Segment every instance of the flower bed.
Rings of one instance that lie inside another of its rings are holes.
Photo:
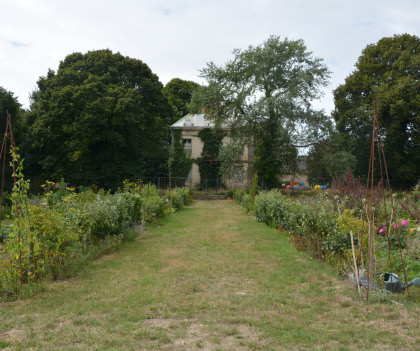
[[[15,190],[18,209],[11,224],[2,224],[2,237],[0,249],[0,300],[13,298],[22,291],[21,286],[32,285],[46,276],[54,280],[71,274],[74,266],[105,252],[116,248],[122,241],[132,239],[137,233],[132,227],[137,224],[143,225],[178,209],[191,201],[188,189],[173,189],[170,193],[166,192],[160,193],[154,185],[144,185],[126,182],[123,190],[113,194],[101,190],[97,192],[90,190],[78,193],[71,188],[66,188],[63,181],[57,192],[51,192],[52,182],[46,184],[46,195],[34,201],[27,201],[26,193]]]
[[[326,260],[340,273],[348,273],[353,267],[350,234],[353,233],[357,256],[361,245],[364,255],[360,259],[359,263],[367,262],[368,242],[368,223],[362,218],[364,203],[361,198],[353,202],[350,194],[332,194],[330,198],[325,194],[319,194],[311,198],[296,200],[285,197],[279,190],[261,191],[256,197],[252,207],[257,220],[271,226],[279,228],[289,233],[292,241],[299,249],[310,250],[312,256]],[[394,197],[394,209],[397,220],[393,220],[389,215],[391,206],[389,202],[384,204],[378,200],[374,205],[374,228],[375,238],[374,243],[376,271],[392,271],[402,276],[403,274],[399,248],[401,246],[406,269],[409,280],[420,275],[420,242],[419,209],[420,198],[417,194],[410,195],[399,195],[400,199]],[[236,191],[233,197],[248,210],[250,208],[249,199],[244,191]],[[400,241],[398,245],[397,231]],[[387,216],[384,209],[388,211]]]

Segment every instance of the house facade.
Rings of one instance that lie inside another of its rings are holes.
[[[214,129],[214,124],[206,119],[205,113],[199,114],[189,114],[185,116],[172,125],[171,126],[171,131],[181,131],[182,140],[185,152],[188,157],[194,160],[202,157],[204,143],[198,135],[202,129]],[[234,169],[234,175],[225,185],[231,189],[247,188],[251,182],[252,172],[253,152],[252,148],[245,148],[243,154],[238,156],[238,161]],[[199,165],[194,161],[186,182],[186,186],[197,187],[201,182]],[[229,139],[225,137],[222,142],[226,143]],[[228,128],[222,126],[222,130],[228,131]]]

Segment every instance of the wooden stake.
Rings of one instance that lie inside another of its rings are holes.
[[[352,248],[353,259],[355,272],[357,283],[358,292],[360,297],[361,297],[361,294],[359,280],[359,274],[356,260],[354,244],[354,240],[352,231],[350,231],[351,242]]]

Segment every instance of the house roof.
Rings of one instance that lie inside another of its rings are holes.
[[[171,128],[175,128],[174,129],[187,127],[190,128],[203,128],[214,127],[214,124],[206,120],[204,112],[200,114],[189,114],[185,116],[173,124],[172,123]]]
[[[214,128],[214,125],[215,126],[213,122],[206,119],[206,115],[203,113],[199,114],[189,114],[185,116],[170,126],[171,129],[193,128],[201,129],[202,128]],[[222,126],[222,128],[226,128],[226,126]]]

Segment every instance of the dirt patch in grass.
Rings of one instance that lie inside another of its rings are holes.
[[[162,329],[168,331],[171,335],[171,342],[159,349],[163,350],[225,350],[232,351],[248,349],[248,345],[255,345],[262,344],[258,335],[255,330],[246,325],[233,325],[218,323],[205,323],[196,319],[173,320],[169,319],[150,319],[143,322],[149,327]],[[217,325],[216,329],[213,325]],[[181,328],[181,332],[176,332],[180,330]]]
[[[169,329],[170,323],[171,325],[172,320],[168,319],[163,319],[158,318],[154,319],[147,319],[143,321],[144,324],[148,326],[158,328]]]

